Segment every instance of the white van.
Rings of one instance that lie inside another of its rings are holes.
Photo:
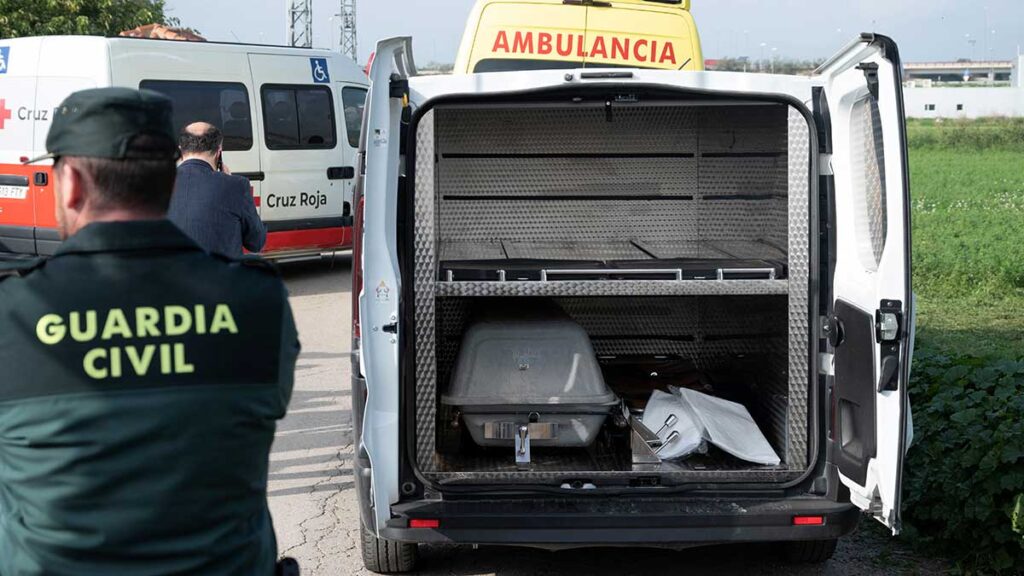
[[[367,86],[366,74],[355,63],[334,52],[269,46],[139,39],[62,36],[0,40],[0,186],[0,253],[50,255],[58,245],[47,168],[21,167],[20,160],[43,153],[53,111],[72,91],[109,86],[153,89],[169,96],[174,101],[176,129],[195,121],[207,121],[220,127],[225,134],[224,162],[232,172],[250,179],[255,202],[269,232],[265,255],[278,257],[350,247],[355,159]]]
[[[891,39],[865,33],[809,77],[611,68],[513,72],[414,78],[407,38],[381,41],[372,71],[356,226],[353,391],[357,449],[354,477],[362,513],[364,563],[375,572],[411,571],[419,543],[500,544],[558,548],[592,546],[691,546],[730,542],[775,541],[796,561],[826,561],[863,512],[899,532],[902,470],[910,430],[908,394],[914,327],[910,272],[909,186],[899,54]],[[689,409],[654,416],[654,401]],[[694,432],[697,440],[684,454],[676,451]]]

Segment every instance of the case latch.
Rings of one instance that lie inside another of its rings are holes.
[[[516,467],[522,470],[530,468],[531,461],[530,444],[530,427],[527,423],[519,426],[515,439],[515,449]]]

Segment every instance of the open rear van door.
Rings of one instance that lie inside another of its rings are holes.
[[[901,484],[909,415],[908,388],[913,338],[913,305],[910,274],[909,183],[906,148],[901,66],[896,45],[887,37],[865,34],[817,70],[824,87],[832,138],[831,165],[835,182],[835,263],[832,310],[828,325],[834,364],[832,451],[829,459],[838,467],[841,481],[849,488],[851,501],[897,533],[900,529]]]
[[[392,90],[392,85],[414,73],[410,38],[383,39],[378,45],[370,74],[371,85],[366,104],[365,164],[362,257],[363,287],[359,302],[360,325],[362,331],[360,367],[368,385],[361,441],[371,463],[371,503],[376,526],[366,526],[377,535],[391,517],[390,507],[399,497],[399,355],[401,331],[399,299],[401,292],[397,235],[398,191],[401,168],[401,121],[406,95]]]

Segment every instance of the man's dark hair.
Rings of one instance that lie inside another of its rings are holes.
[[[207,154],[215,152],[220,148],[223,143],[223,135],[220,129],[213,125],[209,125],[206,130],[198,134],[194,134],[188,131],[188,125],[180,131],[178,141],[182,154]]]
[[[154,157],[154,147],[157,143],[153,137],[141,136],[134,140],[129,149],[128,158],[120,159],[85,157],[61,158],[59,162],[70,161],[72,166],[83,174],[91,183],[91,193],[96,194],[95,207],[100,210],[127,209],[162,215],[167,211],[174,188],[177,168],[175,160],[166,157],[166,151],[159,157]]]

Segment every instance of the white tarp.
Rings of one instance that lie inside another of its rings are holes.
[[[671,387],[672,394],[656,391],[652,395],[645,412],[643,420],[646,426],[657,433],[664,443],[674,432],[678,432],[678,437],[663,447],[658,454],[664,461],[684,457],[698,450],[705,441],[744,461],[765,465],[779,465],[781,461],[747,410],[743,405],[684,388]],[[673,414],[677,418],[673,426],[663,426]]]

